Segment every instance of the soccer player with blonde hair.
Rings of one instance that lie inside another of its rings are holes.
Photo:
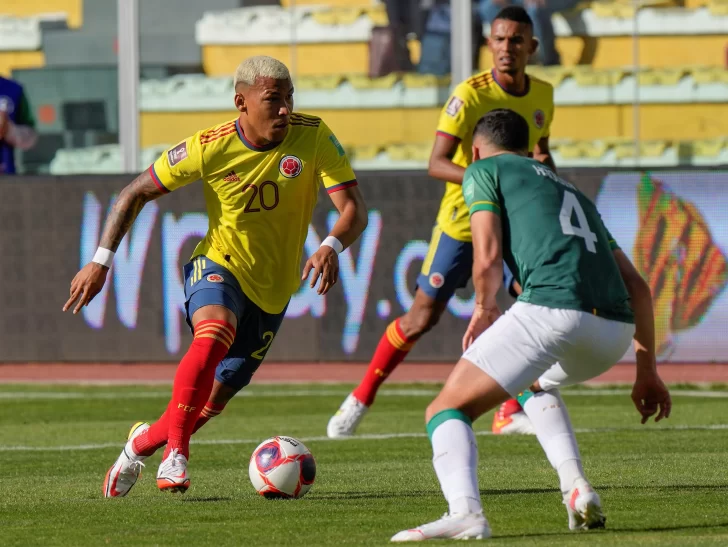
[[[234,75],[236,118],[196,133],[164,153],[151,167],[123,189],[108,216],[96,256],[74,277],[65,309],[78,313],[103,287],[117,247],[146,203],[201,179],[209,217],[209,230],[184,269],[187,320],[194,334],[193,342],[177,368],[170,403],[157,422],[134,424],[122,453],[107,473],[103,487],[104,497],[125,496],[136,482],[144,459],[166,445],[156,479],[159,489],[184,493],[191,483],[187,471],[191,434],[222,410],[230,399],[250,381],[271,345],[283,319],[290,297],[299,288],[302,252],[321,182],[341,216],[316,252],[304,265],[303,280],[313,271],[310,285],[325,295],[338,280],[338,254],[353,243],[367,226],[367,212],[347,156],[335,136],[320,118],[293,112],[293,86],[287,66],[271,57],[259,56],[243,60]]]

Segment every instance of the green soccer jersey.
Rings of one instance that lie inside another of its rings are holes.
[[[503,236],[503,257],[523,290],[518,301],[554,308],[582,310],[608,319],[633,323],[634,315],[629,303],[629,296],[612,252],[619,247],[606,228],[594,204],[577,189],[536,160],[512,154],[503,154],[475,162],[465,172],[462,190],[471,215],[478,211],[490,211],[500,216]]]

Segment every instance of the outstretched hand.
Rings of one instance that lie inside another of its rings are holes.
[[[631,397],[638,411],[642,415],[641,423],[645,424],[651,416],[657,414],[654,422],[658,422],[664,418],[669,418],[671,410],[671,398],[667,388],[659,376],[655,373],[639,375],[636,380],[632,392]]]
[[[338,280],[339,262],[338,255],[334,249],[326,245],[322,245],[307,261],[303,270],[302,281],[307,279],[313,269],[313,275],[310,282],[310,287],[314,288],[319,278],[321,278],[317,292],[320,295],[325,295]]]
[[[77,314],[83,306],[87,305],[101,290],[104,286],[109,268],[94,262],[90,262],[79,271],[71,282],[70,293],[70,297],[63,308],[64,313],[76,303],[73,314]]]

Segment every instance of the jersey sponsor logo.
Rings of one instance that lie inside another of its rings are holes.
[[[280,162],[279,167],[280,172],[284,177],[289,178],[294,178],[298,176],[301,172],[303,167],[301,160],[297,157],[292,155],[284,156]]]
[[[444,276],[440,272],[435,272],[430,275],[428,279],[429,282],[432,287],[437,289],[441,288],[444,284],[445,280]]]
[[[464,101],[455,96],[452,96],[446,107],[446,113],[452,117],[453,117],[460,111],[464,104]]]
[[[545,121],[545,113],[540,109],[538,109],[534,112],[533,116],[534,124],[535,124],[537,128],[542,129],[544,125]]]
[[[226,175],[223,179],[223,181],[228,182],[240,182],[241,180],[237,174],[233,171],[232,171]]]
[[[206,276],[206,280],[209,282],[214,283],[221,283],[225,280],[224,279],[222,275],[213,273]]]
[[[4,112],[9,115],[15,111],[15,105],[13,100],[9,96],[0,95],[0,112]]]
[[[333,134],[329,136],[329,139],[333,144],[337,150],[338,153],[341,158],[345,155],[345,151],[343,147],[335,136]]]
[[[186,141],[179,144],[173,148],[168,151],[168,158],[170,167],[172,167],[188,157],[187,146]]]

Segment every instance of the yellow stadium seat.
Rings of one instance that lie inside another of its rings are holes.
[[[547,82],[556,87],[565,79],[572,75],[573,67],[552,66],[548,67],[535,65],[527,67],[527,72],[534,77]]]
[[[402,78],[404,85],[409,88],[443,87],[449,86],[451,81],[450,76],[440,77],[434,75],[413,73],[405,73]]]
[[[700,140],[692,142],[692,148],[693,156],[708,157],[715,157],[719,156],[726,145],[726,139],[713,139],[711,140]]]
[[[356,22],[356,20],[363,15],[365,15],[364,11],[360,9],[351,9],[348,8],[336,10],[337,18],[337,24],[346,25],[350,25]]]
[[[388,20],[386,10],[383,4],[369,7],[352,7],[348,6],[344,7],[333,7],[329,9],[312,11],[312,16],[316,22],[322,25],[350,25],[354,23],[362,16],[368,17],[376,25],[388,25]]]
[[[406,146],[397,144],[386,147],[385,151],[387,155],[391,160],[398,161],[403,161],[408,160]]]
[[[723,16],[728,15],[728,1],[724,0],[712,0],[708,6],[711,14],[718,16]]]
[[[659,7],[673,7],[679,5],[675,0],[638,0],[636,7],[633,0],[616,0],[614,1],[601,1],[593,2],[590,7],[598,17],[612,17],[624,19],[630,19],[634,17],[635,12],[635,8],[640,9],[650,7],[654,8]]]
[[[398,76],[394,73],[383,77],[377,78],[370,78],[365,75],[350,75],[346,76],[346,80],[356,89],[368,90],[379,89],[391,89],[398,80]]]
[[[0,51],[0,76],[10,77],[13,70],[42,68],[45,64],[45,57],[43,51]]]
[[[720,67],[700,67],[695,69],[691,72],[692,76],[696,83],[702,84],[715,83],[728,83],[728,70]]]
[[[595,70],[588,67],[573,67],[573,76],[579,86],[613,86],[620,82],[628,73],[628,71],[619,69],[611,70]]]
[[[83,19],[83,0],[3,0],[0,3],[0,13],[5,16],[9,16],[24,17],[48,13],[65,13],[67,16],[67,24],[69,28],[77,28],[81,27]]]
[[[340,75],[325,75],[323,76],[301,76],[296,78],[295,87],[300,89],[315,90],[329,90],[337,88],[341,83],[344,77]]]
[[[352,148],[352,158],[360,161],[363,160],[371,160],[375,159],[377,155],[381,152],[381,147],[374,145],[370,145],[366,146],[360,146]]]
[[[407,146],[407,152],[410,159],[418,161],[427,162],[430,156],[432,147],[432,143],[415,143]]]
[[[590,159],[598,159],[604,156],[609,148],[608,144],[602,141],[593,141],[591,142],[586,142],[582,143],[582,151],[583,157]]]
[[[631,4],[625,4],[614,2],[595,2],[591,4],[591,9],[597,17],[606,18],[611,18],[630,19],[634,17],[635,9]]]
[[[687,70],[683,68],[677,69],[656,69],[647,71],[643,71],[638,74],[638,81],[640,85],[664,85],[668,86],[677,85],[682,78],[687,74]]]
[[[295,7],[308,6],[317,6],[324,5],[332,7],[349,7],[354,6],[362,8],[366,8],[372,6],[372,0],[295,0]],[[282,6],[287,8],[292,6],[294,4],[294,0],[281,0],[280,2]]]
[[[668,141],[647,141],[639,143],[639,156],[645,158],[653,158],[662,156],[670,144]],[[633,143],[625,143],[614,146],[616,159],[625,159],[635,156],[635,148]]]
[[[561,145],[558,149],[561,156],[566,159],[575,159],[583,157],[582,146],[578,143],[573,143],[565,143]]]
[[[388,16],[384,4],[379,4],[369,8],[365,11],[367,15],[372,21],[374,25],[381,26],[387,26],[389,23]]]

